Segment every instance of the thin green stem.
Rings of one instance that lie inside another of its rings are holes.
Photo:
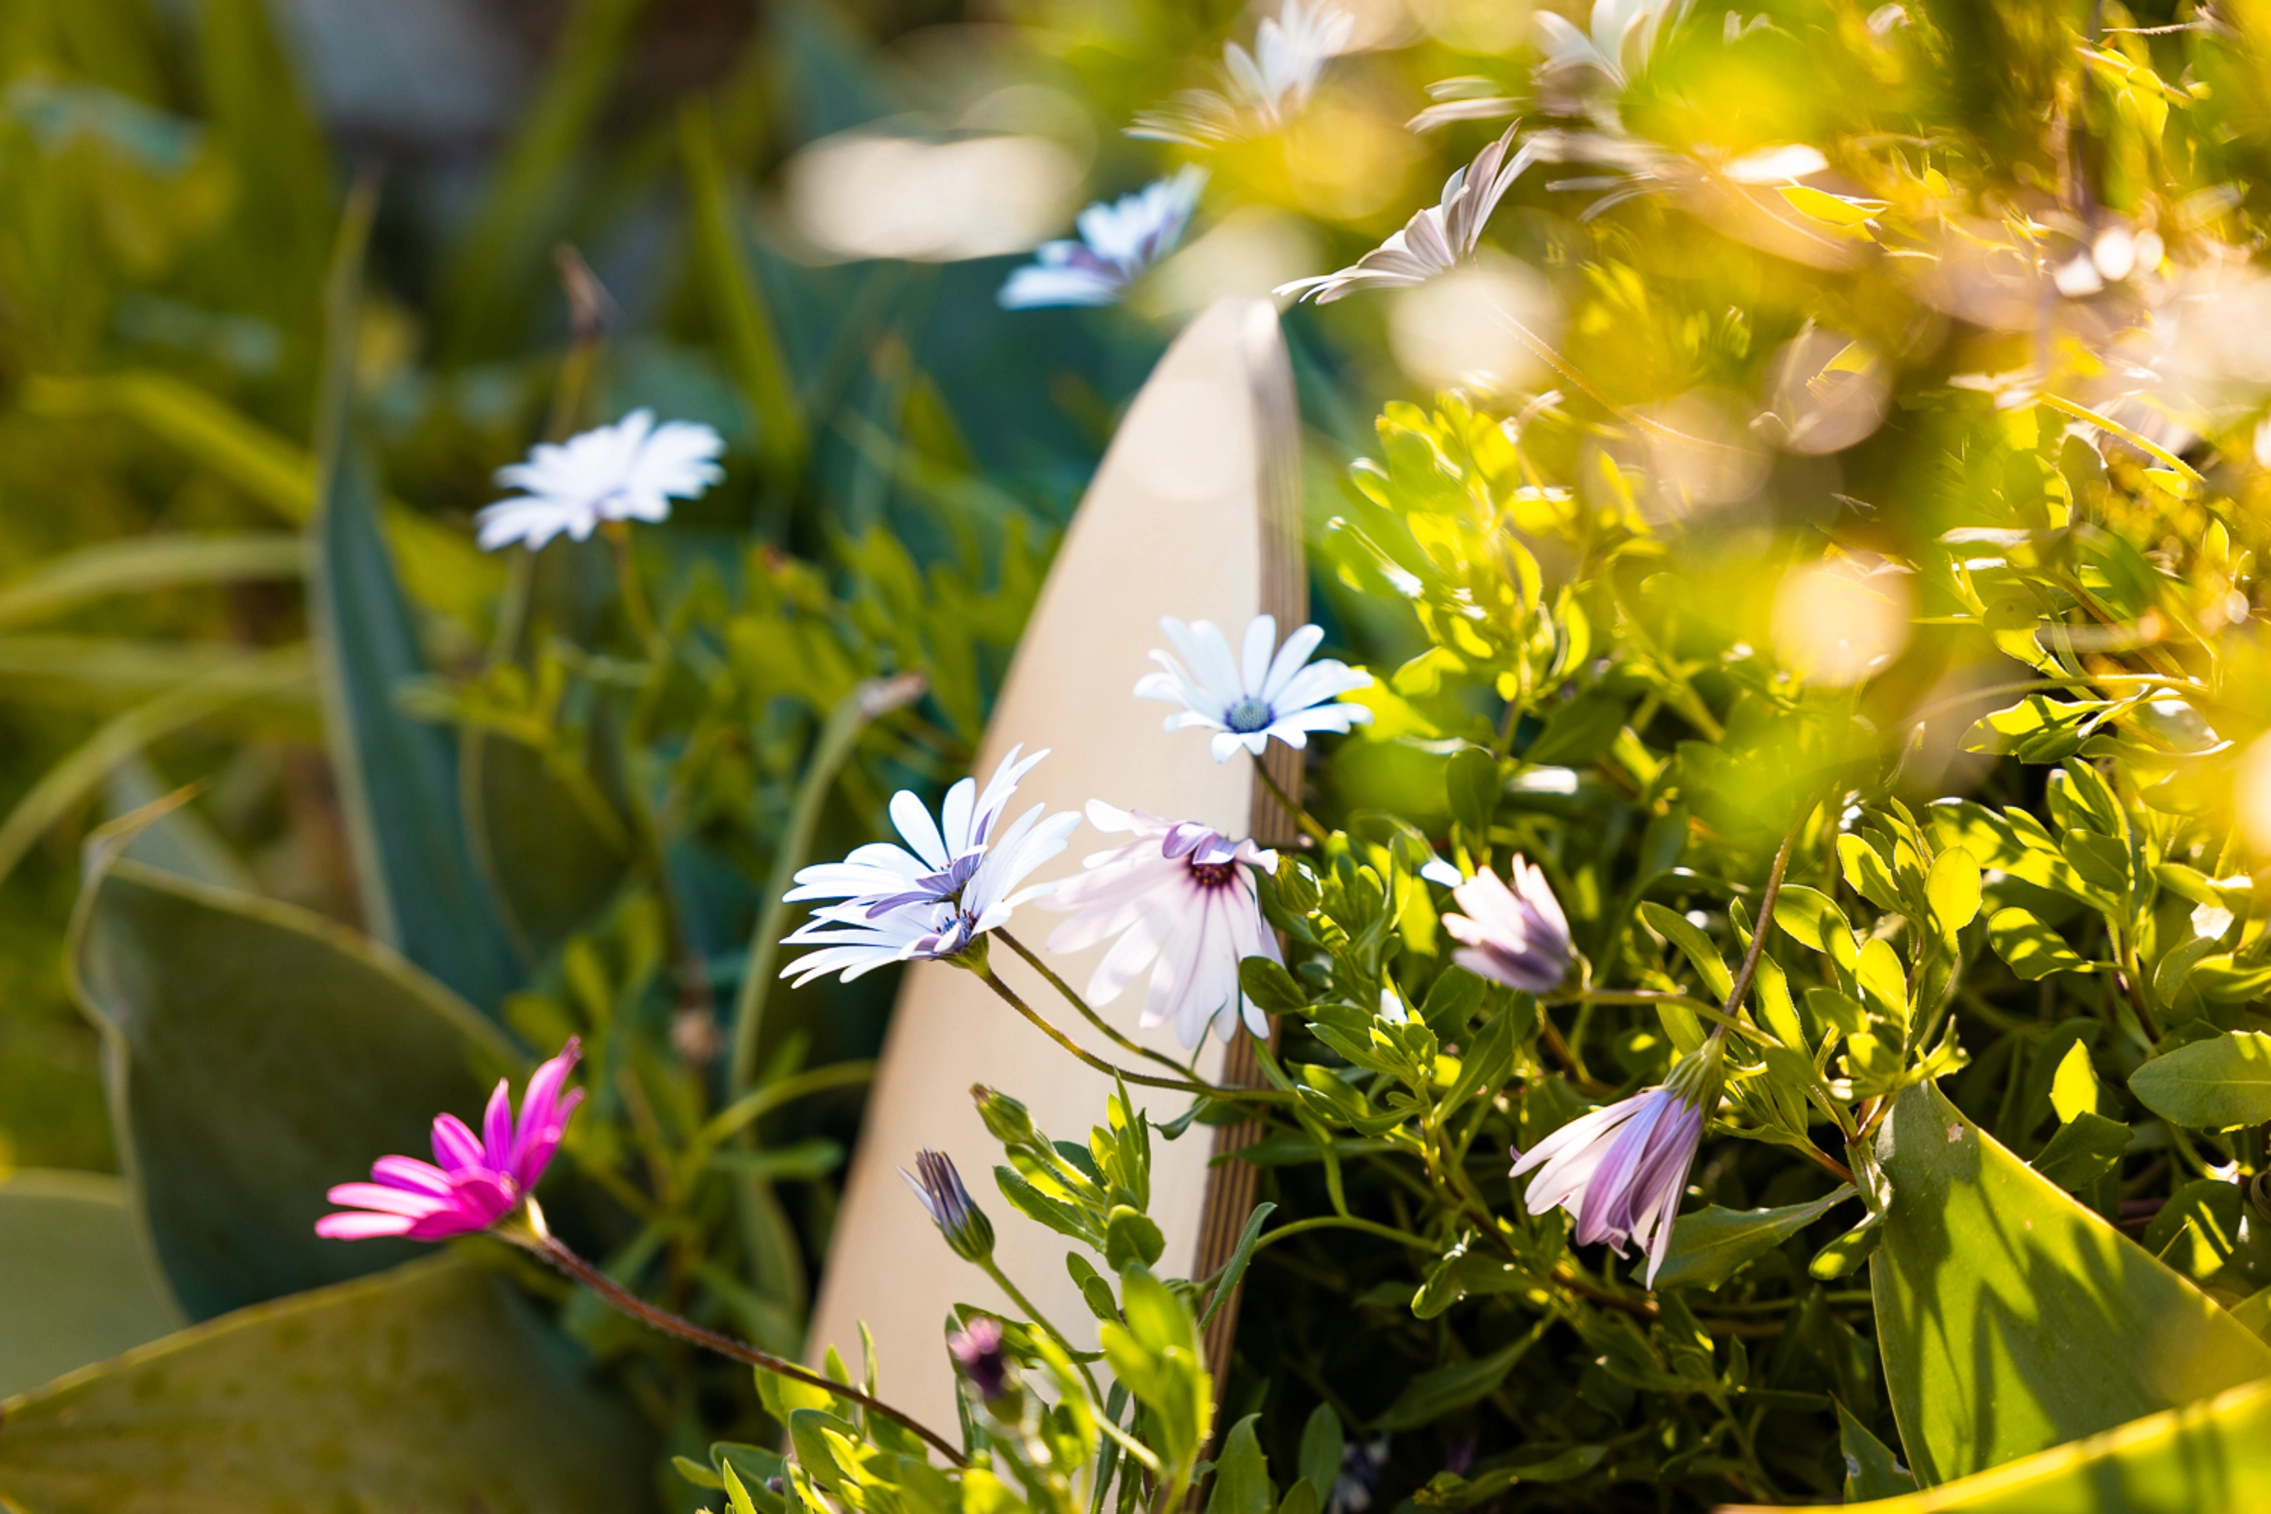
[[[998,929],[993,933],[1035,970],[1092,1025],[1125,1050],[1165,1066],[1179,1074],[1188,1075],[1190,1070],[1169,1056],[1142,1045],[1109,1024],[1043,960],[1005,929]]]
[[[632,550],[629,527],[624,521],[606,521],[600,528],[611,549],[617,574],[619,592],[634,640],[646,656],[655,656],[663,643],[649,608]]]
[[[1027,1318],[1047,1334],[1066,1354],[1080,1372],[1093,1399],[1102,1399],[1096,1379],[1079,1351],[1064,1333],[1047,1318],[1024,1294],[990,1256],[979,1260],[977,1264]]]
[[[1329,841],[1328,832],[1271,775],[1264,760],[1256,756],[1253,764],[1256,775],[1272,797],[1311,841],[1321,847]]]
[[[894,1422],[921,1438],[959,1468],[970,1465],[958,1448],[908,1414],[852,1386],[836,1382],[795,1363],[711,1331],[638,1298],[543,1229],[541,1213],[529,1205],[531,1228],[501,1226],[493,1233],[539,1257],[625,1314],[654,1328],[741,1363],[823,1390]]]
[[[1131,1084],[1172,1089],[1212,1098],[1281,1102],[1284,1096],[1275,1090],[1222,1087],[1190,1080],[1158,1078],[1113,1064],[1082,1047],[1025,1002],[981,959],[958,962],[975,974],[1016,1011],[1083,1064]]]

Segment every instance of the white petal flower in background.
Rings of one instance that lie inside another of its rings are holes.
[[[1183,706],[1163,723],[1170,731],[1196,726],[1215,731],[1210,747],[1217,762],[1226,760],[1242,746],[1259,759],[1272,736],[1293,748],[1305,748],[1310,731],[1346,732],[1353,724],[1369,723],[1372,711],[1362,706],[1335,702],[1341,695],[1371,685],[1371,674],[1330,659],[1308,663],[1324,634],[1316,624],[1300,626],[1277,647],[1275,618],[1265,614],[1248,623],[1240,656],[1234,657],[1220,628],[1203,620],[1187,626],[1171,617],[1160,622],[1176,652],[1152,651],[1164,671],[1148,674],[1135,685],[1136,696]]]
[[[498,470],[496,482],[524,492],[484,508],[476,517],[480,548],[491,551],[518,541],[535,550],[563,532],[578,542],[587,539],[601,522],[618,520],[663,521],[669,516],[671,499],[693,499],[724,477],[716,460],[724,450],[723,438],[708,425],[673,420],[656,427],[652,410],[641,408],[612,425],[585,431],[560,444],[539,443],[525,461]]]
[[[1472,258],[1492,213],[1531,159],[1529,151],[1514,152],[1517,122],[1447,180],[1438,205],[1418,211],[1404,227],[1354,264],[1330,274],[1291,281],[1274,292],[1329,303],[1363,289],[1409,287],[1423,283]]]
[[[1114,943],[1092,974],[1085,993],[1093,1005],[1114,1002],[1147,966],[1151,974],[1140,1026],[1172,1024],[1183,1047],[1196,1047],[1211,1025],[1218,1038],[1228,1042],[1241,1019],[1255,1036],[1268,1035],[1267,1019],[1242,991],[1238,963],[1250,955],[1283,962],[1275,936],[1261,916],[1254,878],[1256,869],[1275,870],[1276,854],[1247,841],[1234,842],[1194,822],[1177,822],[1091,800],[1087,820],[1101,832],[1133,834],[1134,841],[1087,857],[1085,872],[1058,885],[1046,907],[1075,912],[1048,937],[1050,951],[1076,952],[1110,939]]]
[[[840,897],[846,901],[820,909],[784,943],[819,947],[782,969],[799,985],[827,972],[841,971],[845,982],[890,962],[956,957],[982,935],[1007,923],[1016,906],[1053,890],[1053,883],[1018,887],[1032,872],[1062,852],[1081,819],[1074,811],[1044,816],[1045,805],[1036,805],[1005,828],[994,829],[1019,779],[1045,752],[1020,762],[1014,748],[982,796],[967,778],[950,791],[939,821],[934,821],[914,794],[903,790],[891,801],[892,818],[913,851],[883,843],[861,847],[842,863],[804,869],[793,898]]]
[[[1348,48],[1355,31],[1355,17],[1341,6],[1288,0],[1278,14],[1259,23],[1252,53],[1235,42],[1225,43],[1220,90],[1191,90],[1178,93],[1167,106],[1137,116],[1128,136],[1200,147],[1277,130],[1306,106],[1330,60]]]
[[[1014,270],[998,295],[999,304],[1010,309],[1073,305],[1094,306],[1116,303],[1132,283],[1180,244],[1207,176],[1203,169],[1187,167],[1115,202],[1096,202],[1077,218],[1078,240],[1051,240],[1036,250],[1036,262]]]

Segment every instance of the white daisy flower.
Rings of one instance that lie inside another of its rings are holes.
[[[1135,280],[1179,245],[1207,176],[1203,169],[1187,167],[1115,202],[1095,202],[1077,217],[1078,240],[1051,240],[1036,250],[1036,262],[1014,270],[996,298],[1003,308],[1019,309],[1049,306],[1098,306],[1116,303]]]
[[[563,532],[578,542],[587,539],[602,520],[664,521],[670,513],[670,499],[693,499],[724,477],[715,459],[725,450],[722,438],[708,425],[673,420],[656,428],[652,410],[641,408],[615,424],[580,433],[561,444],[536,444],[526,461],[499,469],[496,482],[524,493],[486,507],[475,516],[482,550],[494,550],[518,542],[536,550]]]
[[[1329,61],[1347,48],[1356,27],[1354,14],[1337,5],[1310,5],[1304,0],[1287,0],[1278,16],[1260,22],[1252,53],[1235,42],[1224,44],[1221,90],[1185,90],[1160,110],[1140,113],[1126,135],[1196,147],[1276,130],[1297,115],[1310,99]]]
[[[1306,661],[1323,639],[1321,627],[1302,625],[1277,648],[1275,618],[1266,614],[1255,617],[1246,629],[1241,658],[1234,660],[1222,630],[1204,620],[1187,626],[1171,617],[1160,622],[1179,657],[1157,649],[1150,654],[1165,670],[1147,675],[1134,686],[1136,696],[1184,706],[1163,723],[1168,731],[1197,726],[1213,729],[1212,755],[1220,763],[1242,746],[1259,759],[1271,737],[1301,749],[1312,731],[1346,732],[1353,724],[1370,723],[1371,711],[1363,706],[1328,702],[1373,683],[1369,673],[1330,659],[1311,664]]]
[[[1516,123],[1447,180],[1438,205],[1418,211],[1405,226],[1354,264],[1333,273],[1297,280],[1277,287],[1274,293],[1330,303],[1358,290],[1415,286],[1448,271],[1475,254],[1482,233],[1501,199],[1534,157],[1527,147],[1507,162],[1520,123]]]
[[[1274,933],[1263,923],[1254,878],[1256,869],[1275,870],[1276,854],[1247,841],[1231,842],[1206,826],[1164,819],[1090,800],[1087,820],[1100,831],[1133,834],[1129,844],[1089,855],[1084,873],[1058,885],[1047,907],[1075,913],[1047,938],[1050,951],[1075,952],[1117,938],[1091,977],[1085,993],[1092,1005],[1114,1002],[1147,966],[1150,984],[1139,1024],[1145,1028],[1172,1022],[1183,1047],[1195,1047],[1211,1027],[1227,1043],[1241,1018],[1253,1035],[1267,1036],[1268,1020],[1242,992],[1237,969],[1244,957],[1261,956],[1283,962]]]
[[[845,982],[890,962],[955,957],[982,935],[1007,923],[1017,905],[1051,891],[1053,882],[1018,889],[1025,877],[1063,851],[1080,818],[1074,811],[1044,816],[1045,805],[1037,805],[1003,829],[995,826],[1020,776],[1046,752],[1020,763],[1014,749],[981,797],[967,778],[950,790],[939,825],[911,792],[901,791],[890,804],[894,822],[914,850],[883,844],[859,848],[843,863],[804,869],[790,898],[842,897],[846,902],[823,908],[783,942],[820,947],[784,967],[781,975],[800,985],[816,976],[841,970]]]

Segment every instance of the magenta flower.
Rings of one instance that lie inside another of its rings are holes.
[[[1678,1063],[1666,1084],[1598,1109],[1555,1131],[1525,1155],[1517,1153],[1512,1176],[1535,1171],[1526,1193],[1527,1210],[1535,1216],[1560,1205],[1574,1217],[1578,1244],[1605,1241],[1622,1257],[1628,1242],[1637,1242],[1649,1259],[1645,1282],[1650,1287],[1668,1252],[1672,1230],[1706,1120],[1717,1107],[1723,1080],[1721,1040],[1716,1034],[1700,1051]]]
[[[432,1241],[485,1230],[518,1209],[543,1175],[584,1092],[560,1090],[580,1054],[579,1040],[571,1038],[558,1055],[541,1064],[528,1082],[516,1127],[506,1080],[500,1080],[488,1104],[480,1139],[456,1116],[444,1112],[433,1121],[432,1147],[439,1166],[396,1154],[379,1158],[371,1168],[374,1181],[339,1184],[328,1191],[329,1202],[348,1207],[318,1219],[315,1231],[326,1238],[352,1240],[390,1236]]]
[[[1559,985],[1569,968],[1571,940],[1566,918],[1542,872],[1517,855],[1508,867],[1512,888],[1487,869],[1453,889],[1455,902],[1467,913],[1442,916],[1444,930],[1463,945],[1454,955],[1455,964],[1479,976],[1530,993],[1545,993]]]

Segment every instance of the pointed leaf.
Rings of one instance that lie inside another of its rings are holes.
[[[1276,1499],[1254,1428],[1259,1416],[1251,1414],[1239,1420],[1226,1437],[1214,1473],[1213,1484],[1206,1506],[1206,1514],[1270,1514]]]
[[[1731,1210],[1715,1205],[1679,1217],[1674,1224],[1670,1251],[1655,1279],[1655,1288],[1696,1287],[1715,1289],[1747,1263],[1776,1246],[1837,1205],[1854,1196],[1856,1190],[1849,1183],[1810,1203],[1745,1211]]]
[[[2138,1068],[2129,1078],[2130,1091],[2153,1112],[2180,1125],[2219,1130],[2271,1121],[2271,1035],[2243,1030],[2187,1044]]]
[[[445,1255],[378,1276],[251,1308],[181,1333],[7,1403],[0,1438],[0,1501],[31,1514],[241,1514],[247,1510],[368,1508],[615,1514],[652,1507],[653,1437],[635,1412],[592,1386],[572,1352],[503,1276]]]
[[[521,1060],[500,1031],[410,965],[350,930],[299,909],[98,855],[73,922],[69,960],[74,995],[104,1033],[117,1138],[155,1254],[183,1308],[194,1319],[373,1271],[418,1254],[412,1242],[327,1242],[312,1233],[329,1185],[362,1179],[381,1154],[424,1152],[435,1114],[475,1115],[488,1092],[485,1079]]]
[[[1883,1244],[1870,1263],[1887,1386],[1911,1465],[1924,1486],[1962,1476],[2271,1374],[2271,1350],[2175,1273],[2029,1168],[1958,1112],[1931,1084],[1904,1088],[1877,1137],[1876,1154],[1893,1186]]]
[[[73,1370],[106,1359],[171,1332],[181,1324],[179,1313],[164,1295],[138,1243],[122,1185],[115,1179],[90,1173],[20,1171],[0,1182],[0,1399],[25,1392]]]

